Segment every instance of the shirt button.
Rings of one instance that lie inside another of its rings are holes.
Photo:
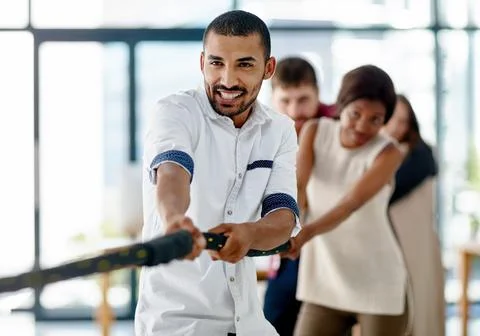
[[[242,179],[243,176],[242,173],[239,173],[238,176],[239,179]]]
[[[237,323],[238,322],[240,321],[240,317],[238,315],[236,318]]]
[[[232,210],[228,210],[227,213],[228,215],[232,215],[233,211],[232,213]]]
[[[236,281],[235,280],[235,279],[232,275],[232,278],[231,276],[229,280],[232,282]]]

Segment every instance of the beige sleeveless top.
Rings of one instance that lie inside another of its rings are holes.
[[[387,215],[387,209],[392,187],[387,184],[373,198],[332,231],[315,237],[305,245],[301,252],[297,296],[299,300],[336,309],[367,314],[399,315],[404,311],[407,275],[402,253]],[[338,121],[320,118],[314,144],[315,159],[311,177],[307,189],[309,209],[307,220],[317,219],[333,207],[368,169],[378,155],[392,141],[380,134],[359,149],[346,149],[340,145],[340,125]]]

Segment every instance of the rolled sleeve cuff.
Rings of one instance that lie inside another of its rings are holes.
[[[299,218],[299,209],[297,203],[293,197],[287,194],[283,193],[276,193],[267,196],[263,201],[262,205],[261,216],[263,217],[276,210],[283,209],[288,209],[292,211],[297,219]]]
[[[301,229],[299,217],[299,209],[296,200],[291,196],[285,193],[276,193],[268,195],[263,201],[262,204],[261,216],[263,217],[274,211],[282,209],[287,209],[293,212],[295,216],[295,227],[292,232],[292,236],[296,236]]]
[[[151,164],[149,168],[149,177],[152,184],[156,184],[157,180],[157,168],[162,164],[168,162],[174,163],[180,166],[186,170],[191,176],[190,180],[191,182],[193,178],[194,168],[194,162],[191,156],[185,152],[177,150],[170,150],[161,153],[154,157]]]

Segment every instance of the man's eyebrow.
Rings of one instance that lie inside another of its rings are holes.
[[[248,57],[244,57],[237,59],[237,62],[256,62],[256,59],[252,56],[246,56]]]
[[[236,60],[236,62],[256,62],[257,60],[255,57],[251,56],[245,56],[247,57],[243,57]],[[223,61],[223,58],[219,56],[212,55],[208,55],[207,57],[209,60],[216,61]]]
[[[220,61],[224,59],[223,58],[219,56],[212,55],[208,55],[207,59],[208,58],[210,60]]]

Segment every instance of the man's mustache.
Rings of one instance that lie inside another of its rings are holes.
[[[246,89],[238,86],[234,86],[229,88],[225,86],[221,85],[215,85],[213,88],[214,91],[226,91],[243,92],[243,93],[247,91]]]

